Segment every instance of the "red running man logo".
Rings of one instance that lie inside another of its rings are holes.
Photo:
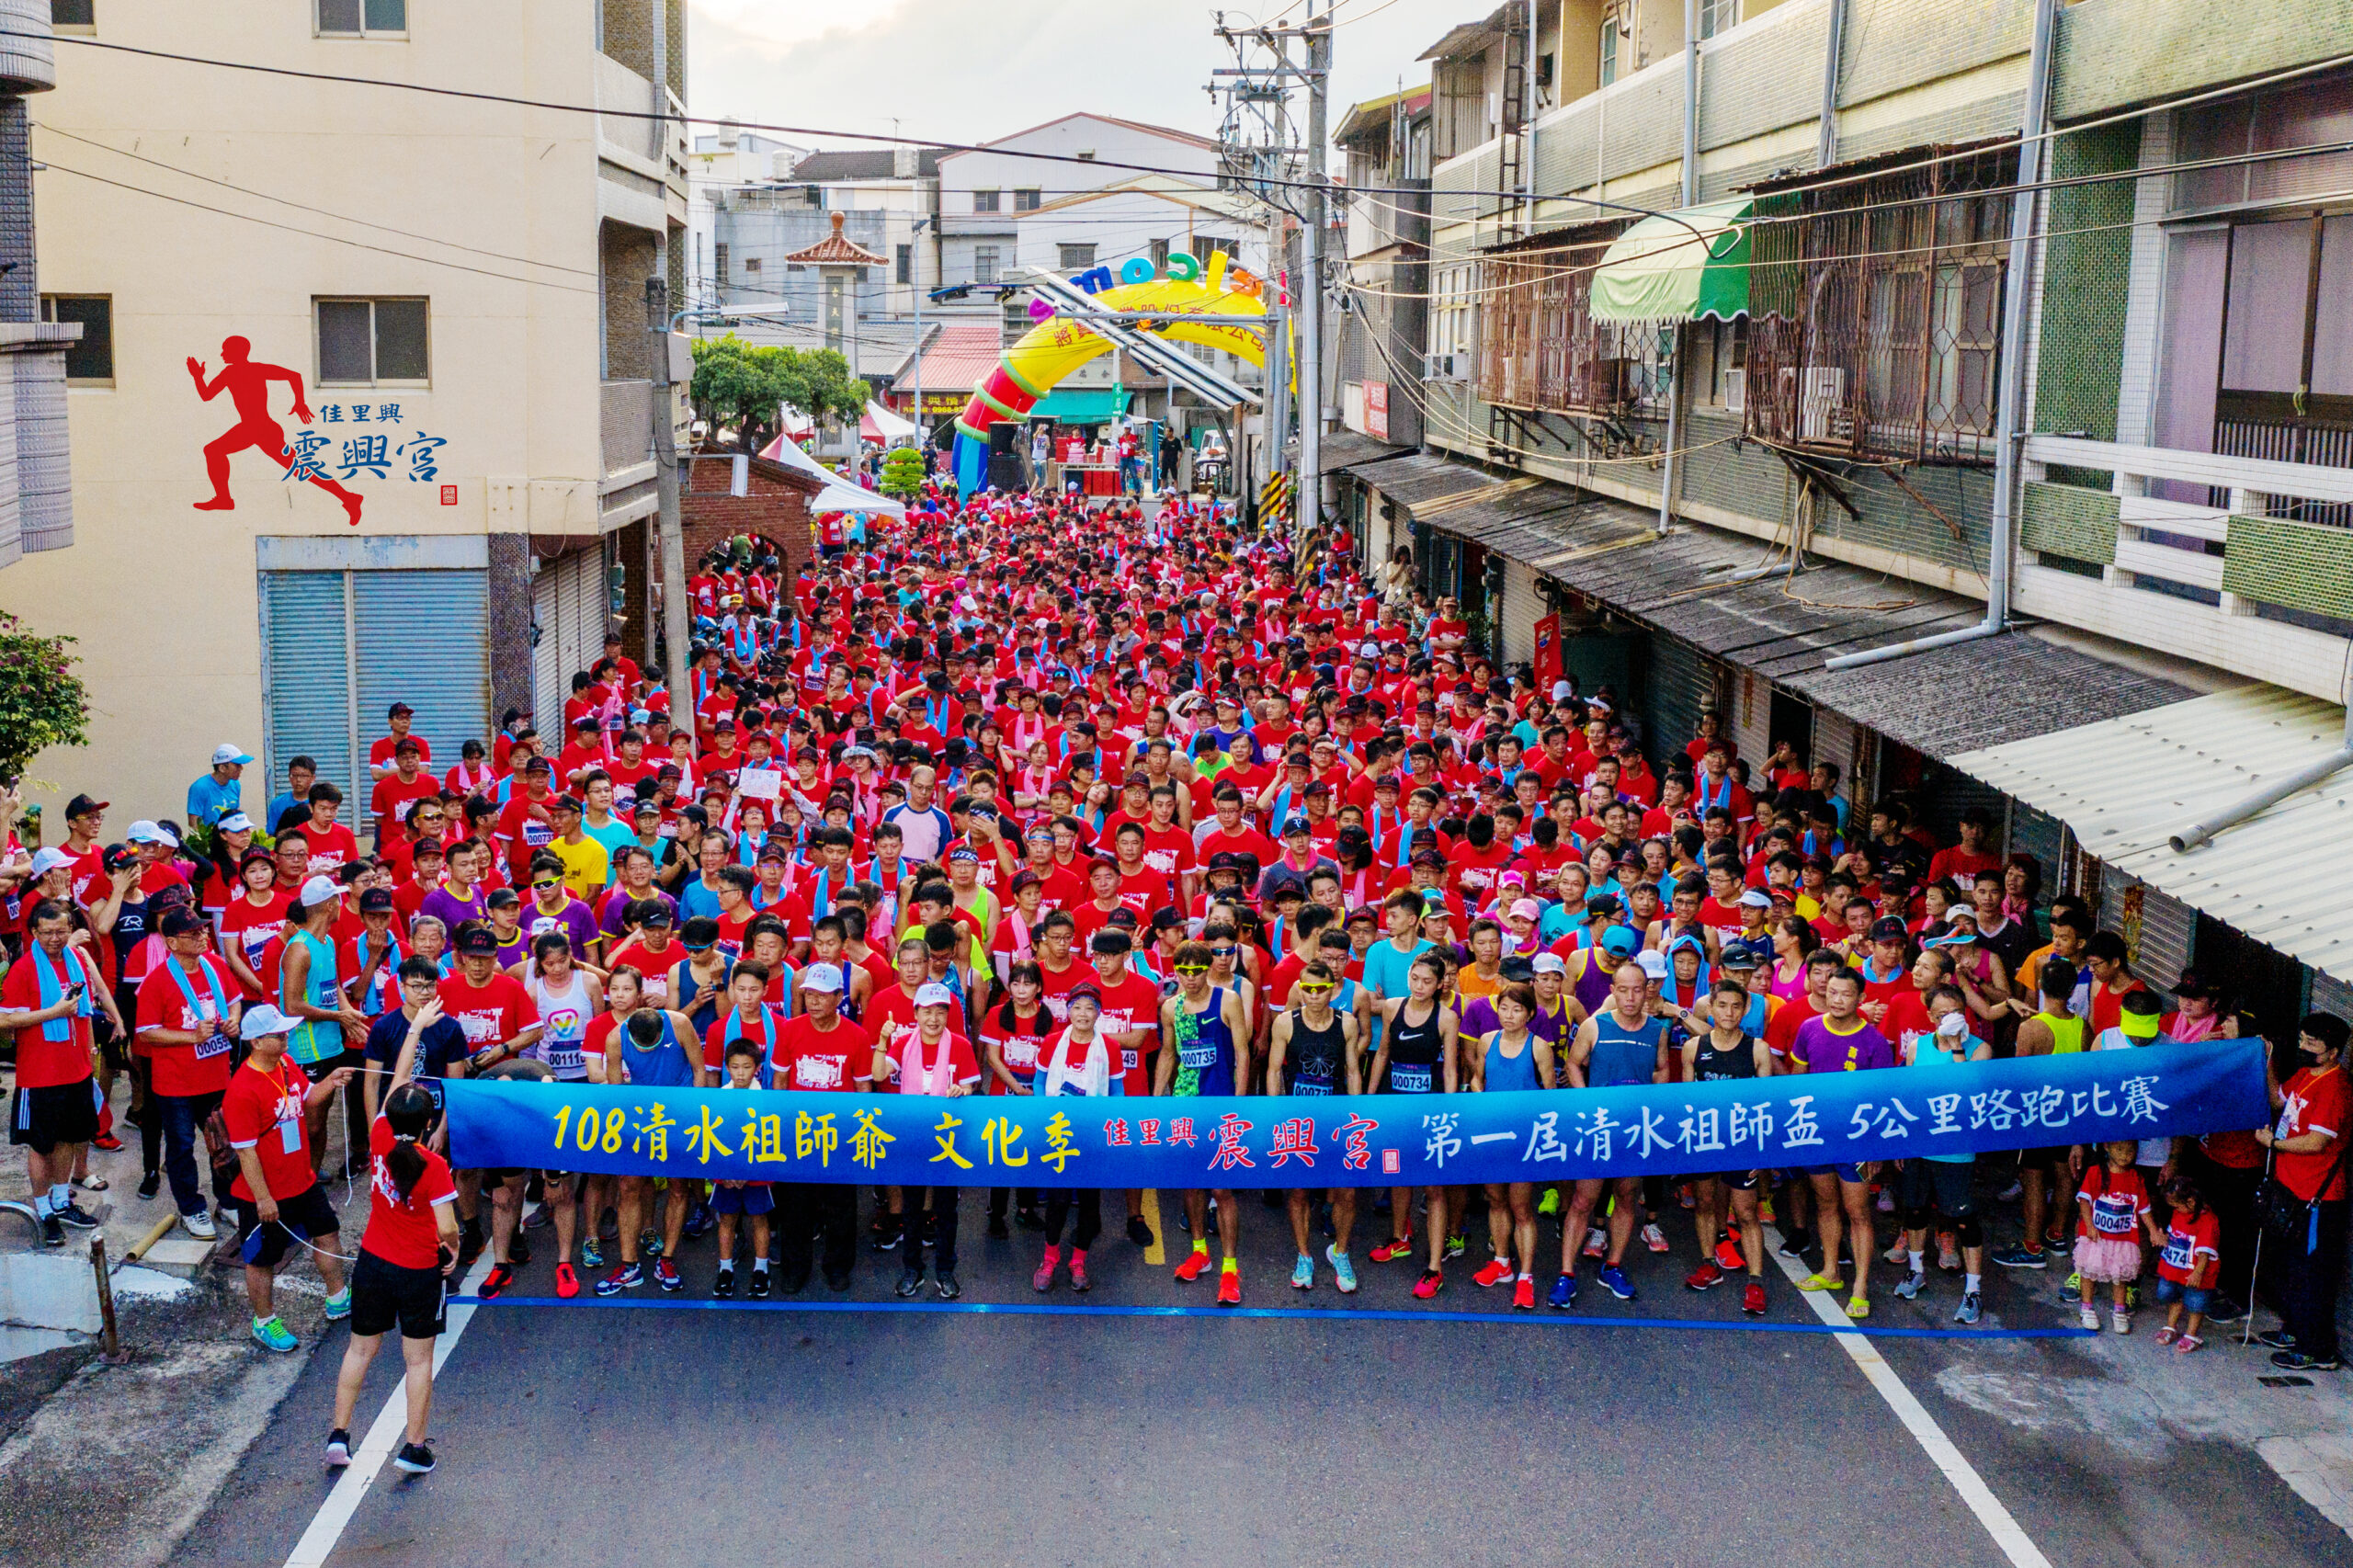
[[[340,501],[352,526],[358,525],[363,497],[329,479],[308,456],[299,463],[281,426],[268,414],[268,388],[271,381],[284,381],[292,391],[292,413],[305,425],[312,421],[301,375],[290,369],[250,360],[251,343],[243,335],[231,335],[220,345],[224,368],[208,381],[205,362],[192,357],[186,361],[200,399],[209,403],[225,390],[237,414],[239,422],[203,448],[207,473],[214,493],[210,498],[194,504],[194,510],[233,510],[236,506],[228,486],[231,455],[249,448],[259,449],[287,472],[285,477],[306,479]]]

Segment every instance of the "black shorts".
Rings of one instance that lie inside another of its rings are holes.
[[[1752,1170],[1721,1172],[1699,1176],[1697,1179],[1717,1181],[1727,1190],[1745,1191],[1756,1189],[1759,1185],[1760,1172]]]
[[[2022,1171],[2038,1171],[2048,1173],[2067,1169],[2071,1149],[2068,1145],[2021,1150],[2017,1153],[2017,1165]]]
[[[360,1071],[368,1065],[363,1051],[347,1049],[337,1053],[323,1058],[317,1062],[301,1064],[313,1085],[321,1084],[336,1070],[347,1067]],[[355,1083],[351,1087],[354,1093],[358,1093],[358,1086]]]
[[[240,1250],[244,1262],[251,1267],[274,1267],[292,1251],[303,1250],[302,1242],[334,1250],[333,1244],[324,1240],[339,1233],[339,1221],[324,1189],[315,1184],[292,1199],[278,1199],[278,1219],[275,1223],[262,1224],[255,1202],[242,1199],[233,1199],[237,1216]]]
[[[1907,1161],[1901,1176],[1899,1207],[1904,1213],[1920,1214],[1931,1210],[1947,1219],[1956,1221],[1975,1218],[1978,1211],[1974,1190],[1974,1161],[1950,1162],[1914,1158]]]
[[[10,1120],[10,1143],[27,1146],[45,1157],[62,1145],[87,1144],[97,1137],[99,1125],[97,1090],[94,1078],[72,1084],[17,1088]]]
[[[358,1336],[376,1336],[397,1327],[404,1339],[431,1339],[446,1330],[446,1279],[438,1268],[412,1268],[392,1264],[362,1248],[351,1275],[352,1308],[349,1332]]]

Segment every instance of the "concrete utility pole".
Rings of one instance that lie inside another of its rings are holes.
[[[666,281],[653,278],[646,286],[652,394],[650,447],[656,472],[658,506],[657,528],[663,594],[664,668],[675,701],[678,699],[691,646],[678,469],[680,459],[671,416],[674,401],[670,341],[675,326],[669,313]]]
[[[1300,449],[1294,534],[1302,538],[1321,517],[1322,500],[1321,438],[1324,403],[1323,381],[1323,264],[1326,213],[1327,89],[1333,54],[1333,24],[1330,0],[1324,0],[1321,16],[1314,15],[1315,0],[1310,0],[1311,13],[1306,28],[1308,110],[1306,142],[1309,188],[1306,192],[1306,228],[1300,301],[1302,309]]]

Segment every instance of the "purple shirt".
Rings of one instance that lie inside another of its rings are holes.
[[[1874,1027],[1858,1017],[1855,1030],[1843,1034],[1833,1031],[1822,1017],[1807,1018],[1795,1031],[1791,1057],[1805,1063],[1807,1073],[1866,1070],[1894,1067],[1896,1062],[1890,1041]]]
[[[568,897],[565,906],[555,915],[547,914],[535,900],[526,907],[521,934],[533,942],[544,933],[559,932],[567,937],[574,960],[584,960],[587,958],[589,946],[599,935],[597,924],[586,903],[576,898]]]
[[[453,937],[458,927],[464,921],[487,919],[485,892],[478,884],[472,901],[460,902],[444,887],[437,887],[426,896],[419,908],[419,916],[430,916],[440,920]]]
[[[1462,1039],[1472,1040],[1499,1030],[1500,1025],[1490,997],[1479,996],[1463,1006],[1461,1017],[1461,1031]],[[1567,1015],[1566,998],[1563,997],[1559,1013],[1548,1013],[1540,1008],[1529,1023],[1530,1033],[1556,1049],[1562,1044]]]
[[[606,935],[618,937],[623,934],[625,927],[623,916],[631,901],[617,892],[606,901],[605,912],[599,926]],[[677,921],[677,902],[667,892],[655,889],[649,896],[662,903],[671,914],[675,925]]]

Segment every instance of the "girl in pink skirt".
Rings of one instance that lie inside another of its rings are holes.
[[[2138,1144],[2125,1140],[2102,1146],[2105,1165],[2086,1172],[2077,1195],[2080,1214],[2073,1255],[2080,1290],[2080,1322],[2085,1328],[2097,1330],[2100,1317],[2094,1302],[2095,1284],[2106,1282],[2111,1290],[2113,1332],[2121,1335],[2131,1331],[2126,1288],[2139,1276],[2143,1266],[2142,1235],[2144,1231],[2154,1244],[2163,1244],[2155,1230],[2149,1192],[2135,1165]]]

